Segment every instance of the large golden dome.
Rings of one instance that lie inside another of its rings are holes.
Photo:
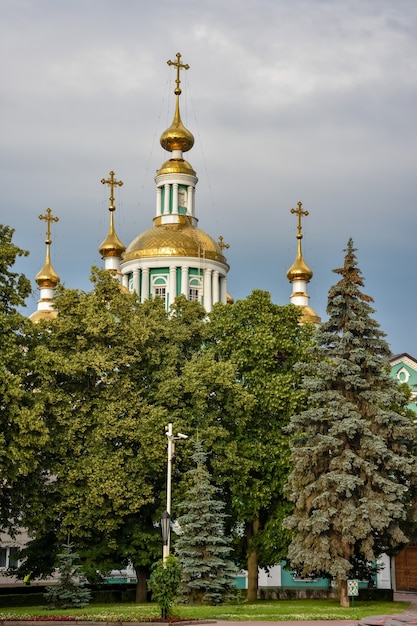
[[[159,217],[154,219],[154,226],[137,237],[127,248],[123,256],[123,262],[135,259],[154,257],[189,257],[214,260],[227,265],[226,260],[219,245],[205,232],[191,224],[185,216],[179,216],[179,223],[162,224]]]

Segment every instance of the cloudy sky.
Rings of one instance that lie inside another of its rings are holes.
[[[235,299],[246,297],[255,287],[270,291],[275,303],[288,303],[291,289],[285,275],[296,255],[296,217],[289,212],[301,200],[309,215],[304,221],[303,253],[314,274],[309,287],[310,305],[325,319],[328,288],[338,279],[331,269],[342,266],[345,245],[352,236],[365,280],[365,291],[374,298],[375,316],[388,337],[393,354],[407,352],[417,357],[416,309],[417,221],[417,0],[181,0],[0,0],[1,106],[1,167],[2,222],[16,229],[14,241],[31,253],[18,267],[32,280],[44,262],[45,223],[37,219],[49,206],[60,221],[52,226],[52,263],[65,286],[89,290],[90,266],[103,264],[97,250],[108,231],[108,189],[99,183],[112,169],[125,185],[116,191],[116,231],[125,245],[151,226],[155,208],[154,173],[167,157],[158,140],[173,118],[175,71],[166,64],[178,51],[191,68],[182,74],[181,108],[183,121],[196,138],[193,150],[186,155],[199,177],[195,207],[200,227],[216,239],[220,233],[231,246],[226,254],[231,267],[227,288]],[[34,294],[28,302],[28,314],[35,310],[38,294],[34,283]]]

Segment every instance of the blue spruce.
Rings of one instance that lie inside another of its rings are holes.
[[[236,567],[230,559],[231,547],[231,539],[225,535],[225,520],[224,503],[218,496],[218,489],[211,484],[211,477],[206,465],[206,455],[200,442],[196,442],[193,457],[196,467],[190,471],[191,485],[187,491],[186,498],[180,505],[180,509],[186,512],[177,519],[181,533],[175,544],[175,549],[183,571],[181,590],[182,601],[194,604],[218,604],[235,597],[236,589],[235,585]]]
[[[291,419],[293,468],[287,484],[288,497],[295,504],[293,513],[284,524],[295,532],[288,554],[292,567],[302,575],[328,576],[337,584],[341,605],[348,606],[347,579],[363,575],[364,566],[369,563],[369,572],[379,555],[400,549],[407,541],[405,530],[412,511],[416,479],[416,428],[406,407],[407,399],[400,387],[390,376],[390,350],[384,334],[373,317],[372,298],[362,292],[363,278],[357,265],[353,242],[349,239],[343,267],[333,271],[342,277],[329,291],[327,310],[329,318],[317,331],[316,340],[308,355],[309,361],[302,364],[303,384],[308,401],[308,409]]]

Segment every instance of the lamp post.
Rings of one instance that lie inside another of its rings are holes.
[[[169,423],[167,427],[166,434],[168,439],[167,454],[167,495],[166,510],[161,517],[161,529],[163,541],[163,560],[164,562],[170,553],[170,531],[171,509],[171,494],[172,472],[172,463],[174,455],[175,446],[174,441],[180,439],[187,439],[189,435],[179,433],[174,437],[172,430],[172,423]]]
[[[168,511],[164,511],[164,512],[161,516],[160,522],[161,528],[161,532],[163,544],[163,548],[164,547],[168,545],[168,543],[170,532],[170,523],[171,517]]]

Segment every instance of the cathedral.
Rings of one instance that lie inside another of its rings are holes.
[[[123,287],[136,294],[141,303],[148,298],[161,297],[168,311],[177,296],[182,295],[188,299],[200,302],[208,313],[216,303],[232,303],[233,299],[227,291],[227,275],[229,268],[225,254],[229,246],[221,236],[215,239],[198,227],[198,219],[196,215],[196,190],[198,179],[194,168],[183,156],[194,146],[194,136],[182,123],[180,111],[181,80],[179,72],[189,70],[189,65],[181,62],[181,54],[177,53],[176,60],[167,62],[176,70],[175,89],[175,110],[173,122],[161,135],[160,144],[169,154],[158,170],[154,179],[156,186],[156,208],[152,227],[135,237],[126,247],[115,233],[114,218],[115,207],[114,189],[124,183],[115,179],[115,173],[111,171],[108,178],[101,181],[110,188],[110,221],[109,230],[99,249],[105,269],[115,274]],[[290,209],[298,218],[297,237],[297,257],[286,274],[292,286],[290,302],[302,309],[302,322],[320,323],[320,318],[309,305],[307,286],[313,275],[302,256],[302,217],[309,215],[299,202],[296,209]],[[46,214],[38,217],[47,223],[45,264],[35,278],[40,294],[37,309],[30,317],[35,322],[40,319],[55,316],[53,297],[59,278],[51,265],[51,223],[59,220],[47,209]]]

